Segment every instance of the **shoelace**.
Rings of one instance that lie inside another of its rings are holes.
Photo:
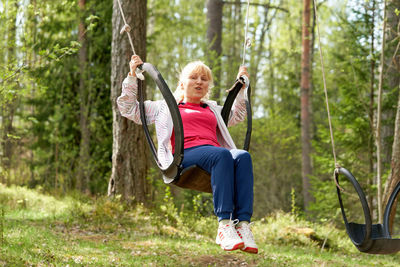
[[[241,235],[242,233],[243,237],[244,238],[249,238],[254,239],[253,235],[251,231],[250,226],[254,223],[248,223],[250,224],[242,223],[244,224],[240,224],[242,225],[238,227],[242,229]]]
[[[226,237],[229,238],[234,238],[238,235],[237,234],[235,227],[239,222],[239,220],[237,219],[233,220],[230,220],[228,224],[223,225],[221,231],[224,231],[226,233]]]

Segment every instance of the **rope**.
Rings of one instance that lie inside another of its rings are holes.
[[[134,56],[135,55],[136,55],[135,49],[133,43],[130,33],[130,31],[131,29],[126,20],[125,17],[120,0],[118,0],[118,3],[119,7],[124,23],[124,25],[120,32],[120,34],[123,34],[123,32],[126,32],[128,36],[131,47]]]
[[[320,35],[318,16],[316,0],[313,0],[314,6],[316,24],[318,40],[319,52],[320,60],[321,64],[321,68],[323,80],[325,99],[329,125],[330,135],[332,148],[333,158],[334,156],[335,169],[335,173],[337,172],[340,167],[340,166],[337,162],[335,147],[334,138],[331,119],[329,106],[329,102],[327,89],[324,64],[323,55],[321,44]],[[334,176],[334,180],[337,187],[342,191],[345,191],[339,185],[337,180]]]
[[[136,55],[135,49],[133,43],[132,38],[130,34],[131,27],[128,24],[125,17],[120,0],[117,0],[120,11],[121,14],[124,22],[124,25],[120,31],[120,34],[122,34],[125,32],[127,33],[128,37],[131,47],[134,56],[135,55]],[[141,66],[139,66],[135,71],[137,78],[141,80],[144,80],[143,71],[141,70]]]
[[[249,11],[250,1],[248,0],[247,3],[246,20],[246,24],[245,33],[243,49],[243,58],[242,65],[244,65],[245,64],[246,48],[251,46],[251,42],[249,38],[247,38],[248,26]]]

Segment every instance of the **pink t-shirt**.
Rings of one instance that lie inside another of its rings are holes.
[[[178,107],[182,118],[183,127],[184,135],[184,149],[196,146],[203,145],[210,145],[220,147],[220,145],[218,142],[216,134],[217,125],[217,121],[214,114],[209,107],[204,104],[184,103],[180,103]],[[173,130],[171,138],[172,151],[174,154],[175,144],[175,136]]]

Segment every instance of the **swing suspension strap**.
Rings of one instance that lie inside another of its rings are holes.
[[[314,5],[313,3],[315,14],[315,19],[317,31],[318,40],[319,54],[321,64],[321,68],[323,81],[324,91],[325,97],[326,107],[328,118],[330,134],[332,148],[333,158],[334,156],[335,169],[335,173],[337,173],[340,166],[337,161],[335,147],[333,131],[330,113],[329,102],[327,88],[326,82],[325,71],[323,55],[320,37],[319,22],[317,8],[316,0],[313,0]],[[339,185],[335,175],[334,176],[334,180],[336,184],[336,185],[341,191],[345,191]]]

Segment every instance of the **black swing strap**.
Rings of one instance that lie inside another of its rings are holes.
[[[180,166],[183,159],[183,148],[184,150],[183,141],[183,126],[182,121],[179,110],[174,97],[168,86],[160,73],[152,64],[148,63],[144,63],[142,66],[142,70],[148,73],[155,82],[157,86],[161,92],[164,99],[169,109],[173,123],[175,135],[175,151],[172,163],[166,168],[163,168],[158,158],[156,149],[147,125],[145,112],[144,101],[144,95],[142,81],[138,79],[139,86],[138,87],[139,95],[139,99],[140,117],[147,141],[150,145],[150,149],[153,155],[153,157],[163,174],[164,175],[169,178],[175,178],[179,174],[180,170]]]
[[[371,219],[369,206],[365,195],[361,187],[356,179],[351,172],[344,168],[342,167],[336,169],[335,174],[335,179],[339,185],[339,174],[344,175],[354,188],[358,196],[361,203],[364,215],[365,225],[357,225],[353,223],[349,223],[346,214],[341,195],[341,191],[339,187],[336,187],[340,206],[343,219],[345,224],[346,230],[351,240],[355,246],[362,251],[367,251],[372,245],[370,241],[371,237],[372,227],[372,219]]]
[[[229,89],[229,93],[225,101],[222,111],[221,110],[221,115],[226,125],[228,126],[228,122],[230,113],[234,102],[239,92],[243,86],[244,80],[243,78],[238,78],[235,82],[233,86]],[[251,95],[251,88],[250,83],[247,89],[247,99],[245,99],[246,108],[247,114],[247,129],[244,143],[243,148],[244,150],[248,151],[249,149],[251,139],[252,125],[252,120],[251,99],[250,101]]]

